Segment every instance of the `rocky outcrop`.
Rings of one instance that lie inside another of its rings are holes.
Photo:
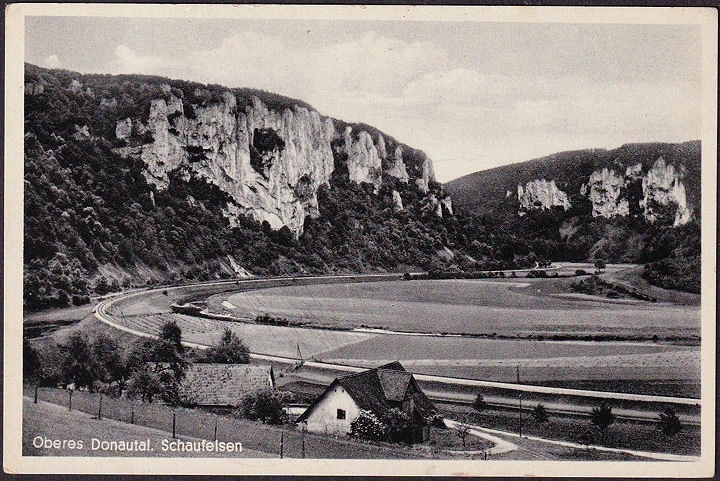
[[[306,216],[317,216],[319,212],[317,194],[319,187],[328,184],[335,167],[332,142],[340,139],[345,154],[349,180],[356,183],[370,183],[378,193],[385,174],[407,184],[412,179],[403,159],[403,147],[393,141],[390,149],[382,135],[375,134],[377,141],[365,130],[354,132],[350,125],[341,133],[336,131],[334,122],[311,109],[297,105],[278,111],[269,108],[254,96],[244,108],[238,108],[236,97],[230,90],[214,96],[210,91],[198,88],[193,93],[196,104],[185,103],[169,85],[162,85],[161,89],[165,97],[151,100],[148,119],[126,118],[117,122],[114,136],[128,145],[114,149],[119,155],[138,157],[144,162],[146,180],[160,190],[170,187],[170,172],[179,172],[185,178],[196,176],[216,185],[232,199],[223,211],[233,224],[239,215],[248,215],[277,229],[288,227],[296,236],[302,233]],[[415,180],[425,193],[433,176],[431,161],[425,156],[422,164],[417,166]],[[395,209],[404,209],[399,194],[393,194]],[[446,212],[453,213],[449,197],[445,203]]]
[[[365,131],[361,131],[357,134],[357,138],[353,138],[352,129],[349,125],[344,132],[345,148],[348,156],[347,161],[350,180],[357,183],[367,182],[374,185],[376,192],[382,182],[382,163],[381,158],[370,134]]]
[[[640,202],[645,218],[648,222],[653,223],[658,219],[658,207],[674,204],[676,208],[674,219],[674,226],[684,225],[690,221],[693,213],[688,204],[685,186],[683,182],[684,173],[681,169],[677,169],[671,164],[666,163],[663,157],[659,157],[643,178],[642,182],[643,192],[643,198]]]
[[[546,210],[555,207],[561,207],[566,211],[571,208],[571,204],[566,193],[559,189],[556,185],[554,180],[538,179],[528,182],[524,188],[521,184],[518,184],[517,190],[520,209],[520,213],[535,209],[542,209]]]
[[[399,212],[403,210],[404,210],[402,199],[399,192],[395,190],[392,191],[393,211],[395,212]]]
[[[424,213],[433,212],[437,217],[452,216],[453,214],[451,198],[447,195],[440,197],[434,194],[429,194],[424,200],[422,209]]]
[[[441,197],[440,202],[444,215],[448,216],[452,216],[453,214],[453,210],[452,201],[450,197],[446,196],[442,198]]]
[[[129,117],[125,119],[117,122],[116,127],[115,134],[117,139],[124,140],[128,139],[132,132],[132,121]]]
[[[593,208],[592,213],[593,217],[600,217],[611,218],[617,216],[627,216],[629,213],[629,205],[627,199],[621,196],[625,183],[625,177],[617,173],[613,169],[603,168],[604,169],[594,171],[588,179],[587,188],[587,194]]]
[[[642,198],[635,200],[642,211],[642,215],[647,222],[653,223],[658,219],[660,210],[670,205],[676,205],[673,226],[683,225],[691,220],[693,212],[687,201],[686,189],[683,181],[684,172],[667,163],[661,155],[646,173],[643,173],[643,167],[641,163],[632,164],[626,167],[623,176],[612,168],[598,169],[591,174],[587,184],[583,184],[580,193],[588,196],[593,208],[592,213],[593,217],[612,218],[616,216],[628,216],[630,212],[630,202],[628,198],[628,187],[635,182],[641,182],[642,188]]]
[[[432,162],[426,155],[422,154],[422,159],[420,167],[419,166],[420,173],[415,180],[416,184],[421,191],[425,193],[429,192],[429,182],[436,179],[435,178]]]
[[[402,147],[398,145],[395,150],[394,155],[392,159],[393,162],[391,167],[386,173],[404,183],[408,183],[409,179],[409,175],[405,166],[402,155],[403,153]],[[382,142],[384,152],[384,141],[383,144]]]

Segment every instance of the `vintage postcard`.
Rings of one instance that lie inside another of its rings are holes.
[[[717,130],[717,10],[701,8],[666,8],[61,4],[11,4],[6,11],[4,387],[4,470],[9,473],[389,475],[707,477],[715,472],[715,301]]]

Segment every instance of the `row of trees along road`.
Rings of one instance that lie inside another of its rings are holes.
[[[616,417],[612,412],[612,408],[610,404],[604,401],[598,406],[593,408],[590,412],[590,423],[598,430],[601,437],[605,437],[609,427],[615,423]],[[683,428],[682,424],[675,410],[668,405],[663,411],[658,414],[658,418],[656,424],[657,429],[669,438],[673,437],[680,432]],[[550,420],[550,414],[542,403],[537,403],[530,414],[536,423],[543,424]],[[490,405],[486,402],[482,393],[478,393],[473,403],[474,410],[479,413],[490,409]],[[580,436],[581,440],[587,447],[595,441],[596,436],[592,429],[586,429]],[[462,439],[464,445],[470,430],[469,425],[462,424],[456,428],[456,435]],[[518,417],[518,423],[523,422]]]

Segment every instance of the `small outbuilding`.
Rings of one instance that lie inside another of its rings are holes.
[[[239,406],[244,396],[257,391],[275,386],[275,380],[272,366],[268,365],[204,363],[194,363],[187,370],[180,386],[180,395],[186,400],[198,406],[227,407],[234,407]]]
[[[422,442],[428,439],[430,428],[429,420],[436,408],[419,387],[412,374],[404,369],[400,362],[393,362],[373,369],[335,379],[328,387],[306,410],[298,419],[296,423],[303,423],[309,432],[346,435],[350,433],[352,423],[360,416],[363,411],[371,413],[378,419],[385,419],[392,409],[398,409],[408,415],[410,420],[410,427],[401,434],[402,440],[409,442]]]

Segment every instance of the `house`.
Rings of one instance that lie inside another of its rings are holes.
[[[391,409],[396,408],[410,415],[411,428],[401,436],[405,441],[420,442],[427,440],[430,428],[428,418],[435,412],[435,407],[419,387],[411,373],[407,372],[399,362],[394,362],[373,369],[335,379],[325,391],[316,399],[298,419],[297,423],[304,423],[308,431],[332,434],[350,434],[352,422],[360,416],[361,411],[367,411],[373,414],[379,419],[383,419]]]
[[[190,402],[199,406],[228,407],[237,407],[245,395],[256,391],[276,386],[272,366],[268,365],[206,363],[194,363],[188,367],[179,389],[181,397]]]

